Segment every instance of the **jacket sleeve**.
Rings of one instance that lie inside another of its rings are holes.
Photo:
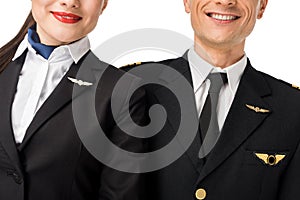
[[[132,94],[129,93],[130,88],[138,88],[139,80],[140,79],[134,78],[127,83],[123,84],[124,87],[117,91],[115,98],[117,98],[118,102],[114,104],[114,100],[112,97],[112,106],[116,106],[116,114],[114,117],[115,124],[109,132],[109,139],[115,144],[122,149],[129,152],[140,153],[145,152],[147,146],[143,139],[131,136],[122,130],[119,126],[125,127],[126,129],[136,133],[135,126],[132,126],[132,122],[140,126],[146,125],[148,122],[146,115],[146,97],[144,89],[138,89]],[[144,177],[143,173],[132,173],[119,171],[105,165],[101,175],[101,186],[99,192],[99,200],[137,200],[144,199],[143,195],[145,190]],[[116,162],[121,169],[123,164],[128,166],[128,160],[123,160],[119,158],[111,158],[115,160],[114,164]],[[132,163],[133,168],[137,168],[138,163]],[[119,157],[117,153],[115,157]]]

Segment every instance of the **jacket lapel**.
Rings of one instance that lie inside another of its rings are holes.
[[[167,83],[168,88],[179,88],[182,82],[183,77],[189,82],[190,86],[190,90],[185,91],[184,100],[180,103],[184,103],[187,109],[183,109],[184,114],[179,112],[174,112],[168,115],[168,119],[167,123],[173,128],[169,132],[174,136],[176,133],[178,137],[177,129],[178,130],[177,125],[182,123],[183,117],[188,115],[190,119],[193,119],[189,121],[190,127],[185,127],[185,130],[183,138],[178,136],[180,148],[183,148],[188,156],[196,171],[198,170],[198,154],[200,147],[200,137],[198,137],[199,133],[197,132],[198,124],[198,117],[195,100],[191,74],[189,64],[187,60],[187,52],[182,57],[174,60],[167,64],[169,66],[179,72],[177,75],[171,74],[169,70],[165,70],[160,74],[160,78]],[[173,111],[178,109],[178,104],[172,100],[173,96],[171,97],[165,94],[165,93],[162,89],[158,89],[155,93],[160,104],[165,105],[167,110]],[[186,87],[178,90],[181,91],[186,90]],[[188,145],[191,141],[192,138],[192,144]]]
[[[15,94],[19,76],[23,64],[27,54],[27,51],[23,51],[25,52],[16,60],[11,62],[7,67],[0,75],[0,112],[1,116],[0,125],[1,129],[0,134],[0,142],[13,164],[21,173],[20,161],[19,159],[15,141],[14,136],[11,119],[11,110],[13,101]]]
[[[193,86],[191,74],[188,63],[185,59],[181,58],[179,58],[174,60],[168,64],[171,68],[176,70],[179,73],[170,73],[169,69],[165,69],[160,75],[159,78],[167,83],[168,87],[169,88],[173,88],[179,85],[182,80],[182,76],[183,77],[187,80],[191,87],[191,90]],[[165,102],[164,105],[167,106],[167,109],[172,110],[176,110],[177,104],[173,103],[172,98],[174,96],[165,95],[164,91],[159,89],[159,90],[155,91],[156,95],[158,98],[160,102]],[[173,115],[168,116],[169,122],[170,120],[170,124],[176,131],[178,122],[180,121],[181,115],[180,113],[175,113],[175,112],[171,114]],[[192,89],[190,92],[191,96],[194,96]],[[195,103],[194,98],[191,99],[193,99],[193,103]]]
[[[254,69],[248,60],[248,64],[242,77],[234,100],[224,124],[222,132],[220,137],[216,145],[210,154],[200,174],[198,181],[199,182],[202,180],[212,172],[236,150],[255,130],[268,116],[271,112],[270,106],[265,102],[263,98],[269,96],[271,93],[271,91],[263,76]],[[246,107],[246,104],[257,106],[263,108],[270,110],[270,113],[259,113],[252,110]]]
[[[69,70],[52,93],[37,112],[33,120],[27,130],[22,144],[18,147],[20,151],[24,148],[30,139],[39,128],[60,110],[71,102],[75,98],[83,92],[91,89],[94,85],[96,79],[94,74],[93,69],[97,67],[99,68],[99,63],[101,63],[97,57],[90,51],[80,60],[80,62],[71,66]],[[84,81],[94,84],[90,86],[79,85],[71,81],[68,77],[75,78],[75,79]],[[76,89],[76,94],[72,92]],[[77,74],[78,70],[81,72]]]

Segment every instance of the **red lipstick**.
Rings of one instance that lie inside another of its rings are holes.
[[[78,22],[83,18],[79,16],[71,13],[59,12],[51,12],[54,17],[59,21],[64,23],[73,24]]]

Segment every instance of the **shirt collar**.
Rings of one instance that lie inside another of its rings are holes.
[[[239,83],[241,79],[241,77],[246,67],[247,63],[247,57],[245,54],[239,61],[228,67],[224,68],[224,71],[227,73],[228,83],[231,90],[234,93],[234,95],[237,90]]]
[[[54,50],[50,56],[49,59],[50,60],[52,56],[56,54],[58,52],[63,50],[60,49],[67,49],[74,62],[77,63],[82,57],[84,55],[89,51],[90,47],[90,43],[88,38],[87,36],[77,41],[67,45],[63,45],[56,48]],[[27,49],[36,53],[28,41],[28,34],[26,34],[24,38],[20,44],[12,60],[14,61],[16,59],[21,56],[23,52]]]
[[[191,71],[194,89],[194,92],[197,92],[205,80],[209,73],[214,72],[220,72],[227,73],[228,83],[229,87],[233,94],[235,93],[237,89],[242,75],[247,64],[247,56],[245,55],[237,62],[232,65],[227,67],[223,69],[218,67],[215,67],[207,62],[203,59],[195,52],[194,47],[190,47],[188,54],[188,59]]]
[[[22,54],[30,45],[28,41],[28,35],[26,34],[24,38],[18,47],[16,52],[12,60],[13,61],[15,60],[22,55]]]
[[[193,47],[191,47],[188,52],[188,59],[191,71],[192,78],[193,82],[194,92],[196,93],[199,89],[202,84],[205,80],[209,73],[213,70],[213,66],[200,57],[195,51]]]
[[[76,64],[77,64],[80,59],[88,52],[91,47],[90,44],[88,37],[87,36],[75,42],[68,45],[65,46],[67,46],[71,56]]]

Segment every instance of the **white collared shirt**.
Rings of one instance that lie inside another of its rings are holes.
[[[217,108],[218,122],[221,131],[230,108],[234,98],[242,75],[244,71],[247,64],[247,57],[245,54],[239,61],[234,64],[223,69],[218,67],[214,67],[203,59],[195,52],[194,47],[190,47],[188,54],[188,59],[191,71],[191,75],[192,77],[196,103],[197,111],[200,117],[200,115],[203,107],[207,96],[210,84],[210,80],[206,79],[210,72],[211,73],[222,72],[227,74],[228,84],[224,85],[220,92],[219,101]]]
[[[27,48],[28,50],[22,69],[20,73],[15,96],[12,107],[11,115],[12,119],[12,125],[16,143],[21,143],[25,135],[26,131],[33,119],[36,113],[58,84],[69,69],[73,62],[77,63],[81,59],[83,55],[87,53],[90,48],[89,38],[85,37],[80,40],[68,45],[63,45],[55,48],[47,60],[37,53],[32,47],[28,41],[28,36],[26,35],[17,50],[13,60],[17,59]]]

